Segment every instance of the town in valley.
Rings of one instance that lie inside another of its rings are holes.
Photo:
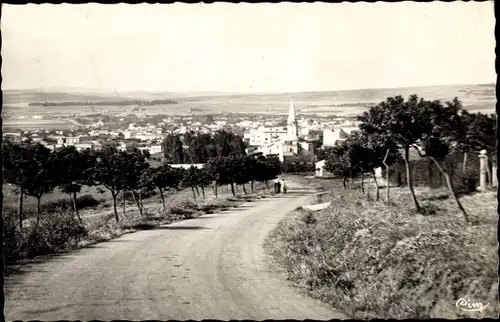
[[[499,317],[498,238],[497,101],[493,2],[416,2],[290,3],[135,4],[82,4],[2,5],[2,194],[1,198],[4,277],[0,298],[4,299],[0,321],[61,320],[223,320],[263,320],[478,319]]]

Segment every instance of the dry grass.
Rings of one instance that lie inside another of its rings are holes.
[[[429,210],[427,215],[418,214],[414,211],[406,189],[393,188],[392,193],[394,204],[390,209],[382,202],[371,201],[375,193],[370,192],[371,197],[362,197],[358,191],[337,189],[327,197],[333,202],[331,208],[315,213],[296,211],[278,226],[268,238],[266,247],[291,279],[314,296],[349,314],[355,318],[427,318],[494,317],[498,315],[498,268],[496,231],[497,221],[496,209],[497,203],[496,193],[492,192],[461,197],[461,201],[469,212],[474,225],[466,225],[456,205],[447,196],[444,190],[416,189],[418,197],[424,207]],[[478,313],[463,312],[455,307],[455,302],[460,298],[489,303],[489,307]]]
[[[5,211],[17,212],[18,207],[18,200],[19,196],[15,187],[8,184],[4,184],[2,189],[4,194],[3,209]],[[104,204],[112,200],[111,194],[104,189],[102,193],[98,187],[83,186],[81,192],[77,195],[77,199],[83,196],[90,196],[97,201],[98,204]],[[67,202],[69,205],[69,196],[58,189],[55,189],[54,191],[43,196],[41,200],[41,208],[51,208],[52,205],[60,205]],[[30,196],[24,196],[23,205],[23,212],[26,217],[31,217],[36,213],[37,199]],[[95,209],[95,205],[89,206]]]

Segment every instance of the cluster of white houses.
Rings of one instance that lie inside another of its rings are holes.
[[[244,137],[250,146],[247,150],[248,153],[261,153],[265,156],[273,155],[277,155],[282,162],[286,159],[301,159],[309,161],[314,159],[315,152],[309,136],[309,128],[299,128],[296,116],[294,103],[292,98],[290,105],[286,127],[261,127],[253,129],[246,133]],[[350,133],[343,129],[337,129],[329,128],[323,130],[323,147],[332,146],[346,139]]]
[[[23,141],[30,140],[33,142],[37,142],[45,146],[49,149],[53,151],[56,149],[67,146],[74,146],[77,150],[81,151],[89,149],[94,150],[98,150],[102,148],[102,144],[101,140],[89,140],[89,138],[84,136],[54,136],[52,135],[44,137],[35,133],[29,137],[22,137],[18,134],[6,133],[3,137],[9,137],[15,140]],[[163,148],[161,144],[153,144],[145,142],[143,143],[120,141],[118,144],[117,149],[121,151],[127,151],[133,149],[134,147],[142,151],[148,151],[151,155],[158,154],[163,152]]]

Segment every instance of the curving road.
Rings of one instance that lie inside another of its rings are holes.
[[[289,194],[247,203],[237,209],[122,236],[112,241],[98,244],[72,253],[55,257],[45,262],[24,268],[24,273],[7,276],[5,288],[6,293],[5,314],[7,320],[105,320],[122,319],[137,320],[154,319],[163,320],[170,319],[185,320],[218,319],[222,320],[239,319],[263,320],[268,319],[309,319],[326,320],[347,317],[324,304],[300,294],[285,281],[267,267],[267,259],[263,252],[262,243],[269,231],[290,211],[303,204],[310,192],[293,186]]]

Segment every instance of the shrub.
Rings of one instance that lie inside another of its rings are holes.
[[[41,205],[41,212],[51,213],[60,209],[73,209],[72,200],[70,202],[69,197],[64,199],[60,199]],[[78,209],[81,209],[94,207],[100,204],[103,200],[97,200],[93,195],[89,194],[78,196],[76,202]]]
[[[455,172],[453,177],[452,177],[454,189],[457,195],[463,195],[472,193],[476,191],[479,184],[479,179],[475,173],[471,172],[465,172],[460,170],[460,171]]]
[[[26,257],[30,258],[39,255],[47,254],[67,249],[78,244],[81,239],[87,235],[87,233],[85,229],[74,216],[72,212],[65,209],[57,209],[57,210],[49,214],[42,215],[39,225],[35,232],[33,229],[29,234],[26,248]]]
[[[4,258],[7,264],[8,263],[12,262],[22,257],[22,251],[24,247],[26,239],[25,229],[21,230],[19,227],[18,218],[16,212],[5,209],[3,209],[4,223],[4,243],[3,247],[4,253]]]

